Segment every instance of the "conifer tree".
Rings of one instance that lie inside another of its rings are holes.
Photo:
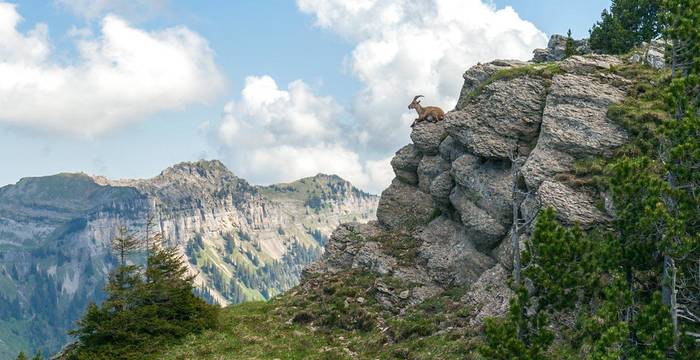
[[[574,40],[572,37],[571,29],[570,28],[567,32],[566,44],[565,51],[565,57],[569,57],[575,55],[576,52]]]
[[[20,352],[17,357],[16,360],[29,360],[26,355],[23,351],[20,351]]]
[[[594,24],[590,31],[590,45],[593,50],[605,53],[619,54],[627,51],[645,41],[650,41],[658,36],[661,30],[658,15],[661,0],[612,0],[610,10],[604,9],[601,15],[601,20]]]

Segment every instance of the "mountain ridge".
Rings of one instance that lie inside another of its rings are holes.
[[[118,226],[124,226],[141,235],[148,216],[154,217],[156,230],[162,232],[164,245],[176,247],[185,258],[202,296],[210,301],[224,304],[268,298],[296,284],[304,266],[319,256],[330,232],[341,222],[356,220],[367,221],[373,219],[378,197],[361,191],[336,175],[317,175],[289,183],[264,186],[253,185],[235,175],[218,160],[177,163],[149,179],[129,179],[113,180],[83,173],[62,173],[48,176],[22,178],[16,184],[0,187],[0,251],[0,306],[7,306],[14,314],[0,319],[9,334],[0,333],[0,354],[10,354],[30,347],[18,334],[37,340],[31,347],[54,352],[66,341],[65,333],[82,312],[88,301],[101,299],[101,289],[108,272],[115,262],[108,245]],[[36,315],[37,322],[28,321]]]

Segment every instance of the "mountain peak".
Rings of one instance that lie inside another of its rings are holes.
[[[220,160],[199,160],[197,161],[179,163],[167,168],[160,173],[159,177],[186,176],[192,176],[204,178],[219,179],[238,179]]]

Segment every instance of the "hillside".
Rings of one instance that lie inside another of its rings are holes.
[[[199,293],[209,300],[223,305],[253,300],[265,300],[297,284],[303,268],[319,257],[330,234],[340,223],[355,221],[365,222],[375,218],[377,198],[361,191],[339,177],[321,174],[286,184],[255,186],[237,177],[217,161],[199,161],[174,165],[152,179],[115,181],[83,174],[65,174],[25,179],[0,189],[0,358],[13,358],[20,350],[41,349],[47,352],[56,351],[67,342],[66,330],[72,328],[89,301],[100,301],[107,274],[116,262],[109,250],[109,244],[119,225],[124,225],[134,232],[143,233],[145,220],[151,215],[156,222],[153,230],[163,232],[165,245],[179,248],[196,278]]]
[[[268,302],[254,302],[225,308],[220,329],[189,337],[180,345],[164,350],[159,359],[236,359],[240,358],[321,359],[357,359],[394,358],[414,359],[481,358],[475,349],[484,342],[484,319],[506,316],[513,293],[510,276],[513,270],[513,240],[523,248],[535,229],[533,219],[545,208],[555,209],[559,223],[588,230],[607,228],[615,215],[610,193],[598,183],[602,165],[612,160],[647,128],[661,119],[656,90],[669,74],[649,65],[659,65],[657,49],[645,48],[630,56],[586,55],[561,59],[554,40],[548,49],[538,51],[539,62],[497,61],[468,68],[458,104],[441,123],[418,123],[412,131],[410,144],[398,150],[391,163],[396,176],[391,185],[381,194],[375,222],[343,224],[333,233],[320,260],[306,269],[300,285]],[[627,110],[634,112],[636,123],[626,122]],[[631,111],[624,106],[631,102],[640,106]]]

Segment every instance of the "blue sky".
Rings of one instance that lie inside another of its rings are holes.
[[[114,178],[151,177],[174,163],[202,158],[223,160],[232,171],[256,183],[284,181],[319,172],[336,172],[363,187],[377,193],[391,176],[387,163],[394,151],[409,141],[407,124],[412,116],[405,107],[412,93],[424,92],[428,100],[445,107],[453,106],[463,71],[477,61],[487,61],[495,57],[525,58],[552,33],[564,33],[570,28],[576,37],[583,37],[609,1],[553,1],[497,0],[485,6],[475,0],[371,0],[371,7],[358,9],[341,0],[191,1],[160,0],[102,1],[70,0],[45,1],[30,0],[5,3],[5,16],[19,15],[24,19],[11,27],[0,25],[0,40],[12,45],[0,49],[0,75],[5,64],[7,74],[41,74],[29,84],[17,75],[15,87],[0,88],[0,144],[0,185],[16,182],[20,177],[82,171]],[[143,40],[143,49],[131,46],[131,38]],[[414,22],[412,12],[417,10],[426,18]],[[495,40],[487,41],[480,35],[497,32]],[[466,32],[459,38],[446,37],[456,31]],[[501,10],[510,5],[516,13]]]

